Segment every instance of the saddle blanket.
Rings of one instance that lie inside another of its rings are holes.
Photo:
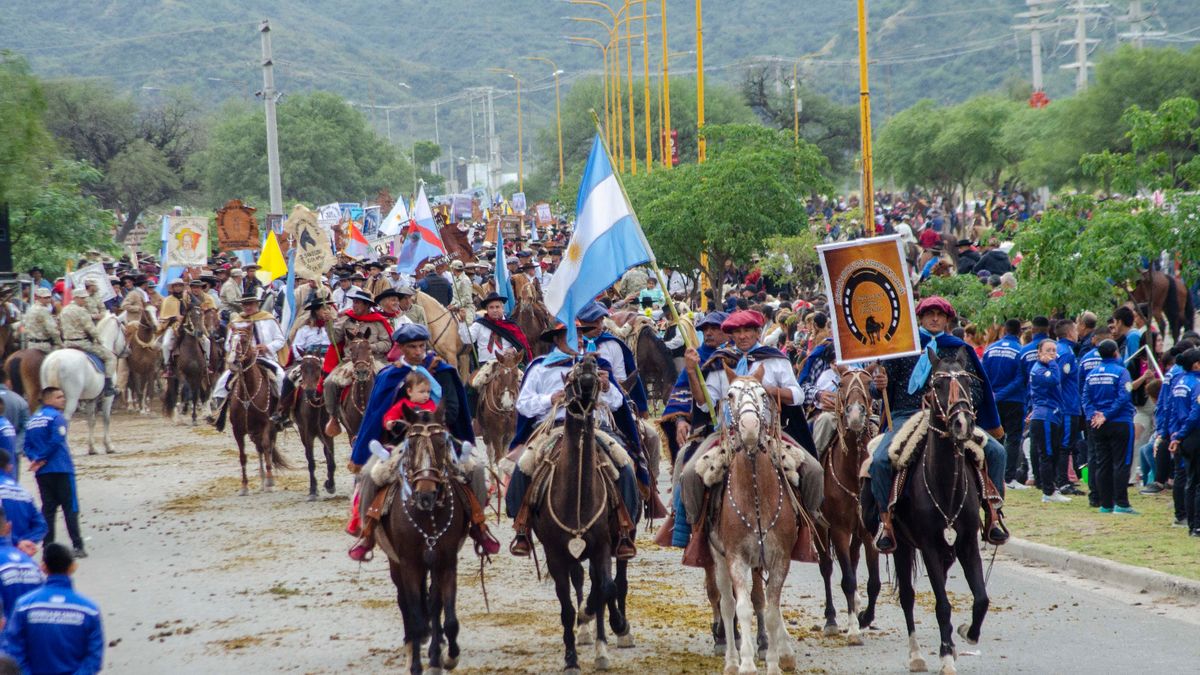
[[[929,429],[929,412],[923,410],[910,417],[897,431],[888,449],[888,454],[893,466],[898,469],[909,466],[924,447]],[[973,458],[977,466],[986,466],[984,448],[987,442],[986,432],[976,427],[971,438],[963,445]],[[872,439],[867,445],[872,457],[883,438],[882,434]]]
[[[732,449],[720,446],[721,431],[710,435],[696,450],[695,471],[708,488],[716,485],[724,480],[733,454]],[[800,485],[800,468],[804,463],[804,455],[808,452],[787,434],[782,434],[782,443],[778,444],[778,463],[789,483],[796,487]],[[776,444],[772,440],[770,450],[774,455]]]
[[[105,374],[104,367],[104,361],[98,356],[90,352],[85,351],[81,349],[75,349],[89,358],[91,364],[98,374],[103,375]]]
[[[556,447],[564,432],[565,426],[556,426],[543,433],[536,435],[530,439],[517,461],[517,465],[526,476],[533,476],[539,465]],[[632,459],[626,450],[611,436],[600,429],[595,429],[595,438],[603,452],[600,457],[611,478],[616,481],[620,469],[632,465]]]

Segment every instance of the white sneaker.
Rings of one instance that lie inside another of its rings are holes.
[[[1011,480],[1006,483],[1006,488],[1016,490],[1022,490],[1027,489],[1029,487],[1015,480]]]
[[[1056,491],[1050,495],[1043,495],[1042,500],[1043,503],[1067,503],[1072,501],[1070,497],[1063,495],[1060,492]]]

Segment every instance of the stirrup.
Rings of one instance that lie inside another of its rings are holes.
[[[510,543],[509,550],[510,554],[519,557],[527,557],[530,553],[532,547],[532,543],[527,532],[517,532]]]
[[[618,540],[615,550],[615,556],[618,561],[625,561],[631,559],[637,555],[636,546],[632,537],[628,534],[623,534]]]

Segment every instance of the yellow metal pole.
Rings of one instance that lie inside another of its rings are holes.
[[[650,100],[648,31],[647,23],[648,19],[646,0],[642,0],[643,9],[642,22],[642,37],[644,76],[643,91],[644,139],[646,174],[652,173],[652,152],[651,119]]]
[[[858,0],[858,35],[860,78],[860,107],[862,167],[862,198],[864,223],[867,236],[873,236],[875,231],[875,223],[873,189],[873,158],[871,136],[871,116],[868,77],[867,10],[865,0]]]
[[[521,106],[521,79],[515,75],[511,75],[516,82],[518,135],[518,171],[519,191],[523,193],[523,130]]]
[[[703,163],[706,158],[706,142],[704,136],[704,74],[703,51],[702,6],[702,0],[696,0],[695,5],[697,61],[697,133],[698,143],[697,147],[698,157],[698,163]]]
[[[637,174],[636,125],[634,106],[632,58],[632,38],[630,18],[630,0],[625,0],[622,10],[624,14],[626,47],[626,61],[628,88],[628,111],[630,162],[632,176]]]
[[[666,0],[661,0],[662,44],[663,55],[662,60],[662,93],[663,109],[661,117],[664,131],[663,148],[663,163],[665,168],[669,170],[672,166],[670,132],[671,134],[669,66],[669,57],[668,46]]]
[[[614,101],[617,114],[616,124],[617,156],[619,172],[626,171],[625,161],[623,95],[620,58],[621,48],[621,42],[619,30],[619,20],[614,20],[614,24],[611,39],[613,43],[610,48],[614,47],[614,69],[616,84]]]

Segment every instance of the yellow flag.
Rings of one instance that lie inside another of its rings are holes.
[[[284,258],[274,232],[270,231],[265,241],[257,262],[260,268],[254,275],[265,285],[287,274],[287,264]]]

